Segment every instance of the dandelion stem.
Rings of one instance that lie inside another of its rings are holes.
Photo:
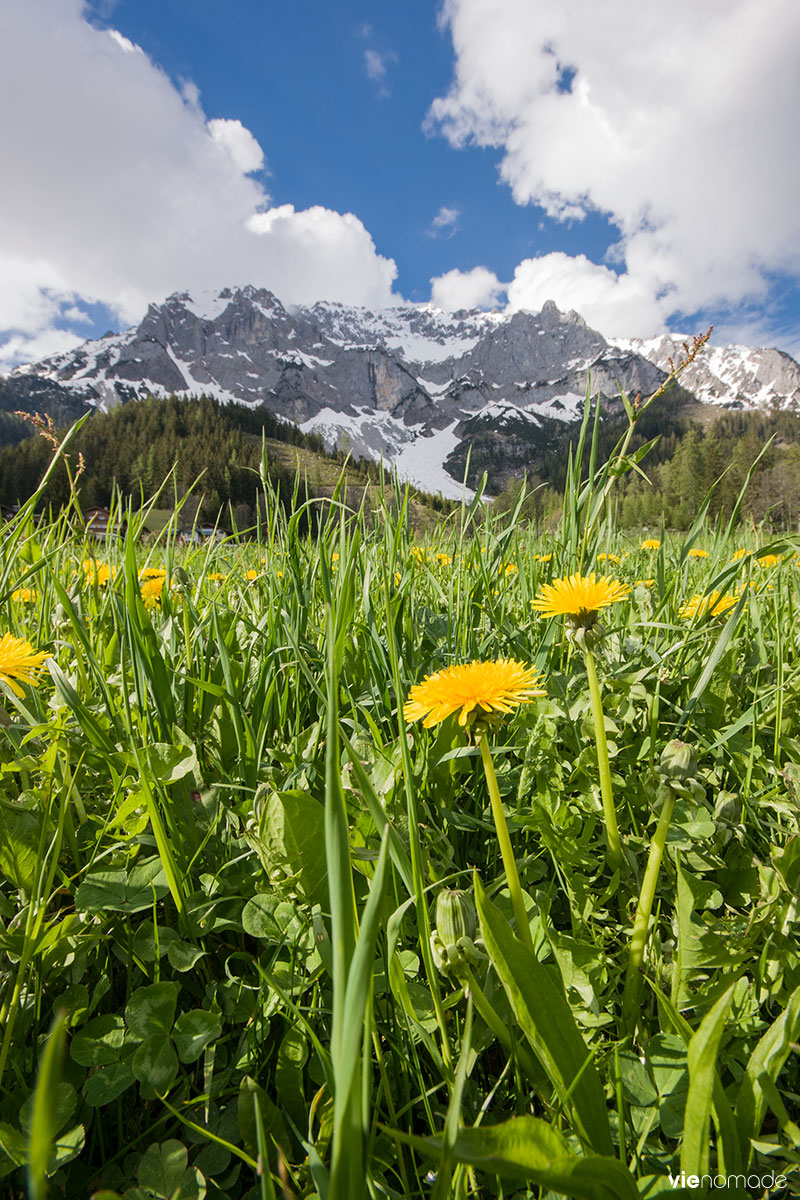
[[[592,654],[588,648],[583,648],[589,685],[593,720],[594,724],[602,802],[609,849],[609,858],[613,867],[621,867],[624,861],[616,818],[603,710],[599,682]]]
[[[657,882],[675,801],[675,793],[672,788],[665,786],[660,790],[664,798],[659,821],[652,841],[633,925],[623,998],[623,1017],[627,1031],[632,1034],[635,1028],[643,977],[641,970]]]
[[[478,738],[491,804],[492,814],[498,839],[520,940],[533,952],[533,945],[525,906],[513,851],[487,737],[484,732]]]

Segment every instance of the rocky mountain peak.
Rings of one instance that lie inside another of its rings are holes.
[[[619,407],[619,389],[645,395],[656,389],[682,350],[679,339],[609,342],[573,311],[563,313],[551,299],[537,312],[442,311],[429,304],[404,304],[377,311],[330,302],[288,308],[269,290],[249,285],[212,292],[176,292],[163,303],[151,305],[137,327],[14,371],[10,379],[34,379],[103,409],[147,394],[208,394],[224,402],[261,406],[306,430],[318,430],[329,445],[345,444],[354,452],[394,462],[402,476],[443,494],[460,494],[459,446],[478,429],[495,431],[499,440],[513,427],[518,442],[552,441],[556,431],[582,414],[588,376],[605,409]],[[800,367],[780,352],[729,347],[709,353],[707,374],[703,357],[685,374],[684,383],[715,403],[800,403]]]

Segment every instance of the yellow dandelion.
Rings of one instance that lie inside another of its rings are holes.
[[[205,577],[210,581],[217,582],[222,582],[225,578],[224,574],[220,572],[211,572]]]
[[[543,563],[549,563],[552,559],[552,553],[545,554],[536,554],[534,557],[535,561]]]
[[[577,625],[590,625],[594,623],[598,610],[624,598],[631,591],[629,586],[605,576],[597,578],[593,571],[587,578],[577,573],[571,577],[554,580],[552,584],[544,584],[531,605],[544,616],[568,615]]]
[[[709,557],[709,552],[700,548],[692,547],[688,553],[688,557],[699,559]]]
[[[256,580],[259,576],[259,572],[253,569],[251,569],[246,572],[246,578],[250,581]]]
[[[452,562],[452,557],[444,553],[437,553],[435,556],[435,561],[441,565],[450,565]]]
[[[597,562],[608,562],[619,565],[621,561],[620,556],[616,554],[604,552],[597,555]]]
[[[113,579],[116,573],[116,568],[112,568],[109,564],[93,559],[87,559],[82,562],[82,567],[86,583],[92,585],[100,587],[106,585],[109,581]]]
[[[649,538],[642,541],[640,549],[645,550],[659,550],[661,546],[661,543],[659,539]]]
[[[636,586],[648,588],[652,587],[654,583],[654,579],[650,578],[651,579],[640,579],[636,580]]]
[[[518,568],[516,564],[512,563],[502,564],[499,569],[499,573],[507,575],[512,575],[518,573]]]
[[[696,594],[680,609],[680,615],[688,620],[701,615],[710,615],[715,616],[724,614],[737,604],[737,598],[733,595],[715,590],[704,596]]]
[[[544,690],[537,686],[541,676],[532,668],[511,658],[487,662],[477,661],[440,670],[412,688],[403,711],[406,720],[410,722],[422,719],[425,728],[430,728],[458,711],[458,724],[465,727],[481,715],[493,713],[510,713],[518,706],[544,694]]]
[[[138,574],[138,578],[141,580],[146,580],[160,578],[165,578],[167,573],[165,568],[155,567],[150,566],[141,569]]]
[[[146,608],[151,608],[161,601],[163,592],[163,588],[166,580],[166,576],[158,576],[145,580],[141,585],[140,590],[142,599]]]
[[[11,595],[11,600],[26,603],[32,603],[38,599],[38,593],[35,589],[28,587],[21,587],[14,590]]]
[[[764,567],[773,567],[779,564],[782,560],[782,556],[774,554],[767,554],[758,559],[759,564]]]
[[[736,549],[732,557],[732,561],[736,561],[740,560],[745,557],[750,555],[751,552],[748,549],[740,548]]]
[[[6,632],[0,639],[0,682],[5,683],[17,697],[24,698],[24,692],[19,686],[20,681],[34,686],[38,686],[37,675],[46,660],[53,656],[48,652],[37,652],[30,643],[23,639],[15,637]]]

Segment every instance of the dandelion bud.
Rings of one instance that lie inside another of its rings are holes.
[[[697,759],[693,749],[689,744],[673,738],[664,748],[661,755],[658,772],[664,780],[681,784],[686,784],[695,778],[697,770]]]
[[[477,923],[477,916],[473,901],[468,893],[462,890],[450,889],[439,893],[436,904],[436,925],[442,942],[446,945],[455,944],[460,937],[473,937]]]
[[[454,889],[441,892],[437,898],[436,909],[436,928],[431,936],[431,946],[437,969],[444,975],[459,976],[465,967],[477,965],[483,955],[473,940],[477,927],[477,915],[471,897],[464,891]]]

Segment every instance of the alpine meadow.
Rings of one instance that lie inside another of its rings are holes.
[[[526,491],[504,512],[477,494],[415,533],[408,490],[384,475],[353,502],[345,470],[329,498],[307,497],[300,477],[288,505],[270,482],[264,453],[256,528],[182,545],[177,511],[157,536],[142,537],[158,495],[142,506],[118,496],[105,542],[84,523],[71,428],[56,445],[37,489],[2,526],[0,666],[0,1189],[4,1196],[152,1200],[359,1200],[363,1197],[633,1200],[662,1196],[797,1194],[799,1172],[800,908],[800,538],[771,538],[739,519],[748,479],[729,513],[711,518],[712,488],[687,531],[626,531],[617,524],[619,483],[646,470],[649,441],[632,450],[637,424],[704,345],[701,337],[650,401],[623,400],[628,426],[608,456],[598,452],[600,422],[588,392],[558,520],[546,529],[524,518]],[[66,503],[41,520],[36,511],[56,470],[71,481]]]

